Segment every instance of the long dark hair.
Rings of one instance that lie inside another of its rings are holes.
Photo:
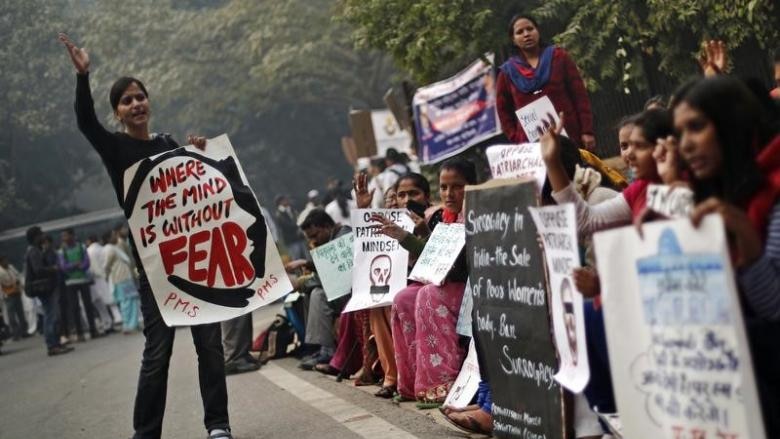
[[[672,110],[684,102],[693,108],[701,112],[714,124],[719,147],[722,155],[722,165],[720,175],[705,181],[691,178],[696,200],[701,201],[711,196],[719,196],[732,203],[742,205],[760,188],[764,179],[755,162],[755,155],[760,146],[764,146],[771,136],[766,114],[757,99],[741,81],[732,77],[718,76],[719,77],[692,80],[680,87],[674,95],[671,104]]]

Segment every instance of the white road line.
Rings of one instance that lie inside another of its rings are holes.
[[[417,437],[393,425],[369,412],[334,395],[300,378],[271,362],[264,365],[259,372],[276,385],[325,414],[329,416],[355,433],[366,439],[375,439],[379,437],[386,439],[418,439]]]

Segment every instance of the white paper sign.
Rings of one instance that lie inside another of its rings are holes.
[[[560,118],[549,97],[544,96],[517,110],[516,115],[522,127],[525,132],[529,142],[538,142],[542,134],[555,126],[560,122]],[[565,129],[561,133],[567,135]]]
[[[444,402],[443,406],[459,409],[467,407],[478,390],[481,377],[474,340],[472,339],[469,345],[469,349],[460,371],[447,396]]]
[[[460,223],[445,224],[440,222],[435,228],[428,240],[423,251],[410,274],[409,279],[425,283],[431,283],[438,286],[442,285],[447,275],[451,269],[465,244],[465,225]]]
[[[311,250],[311,255],[324,290],[329,301],[333,300],[348,294],[351,290],[352,286],[353,250],[354,235],[350,233],[342,236],[327,243]]]
[[[570,203],[529,209],[542,241],[548,274],[551,293],[551,308],[553,331],[560,360],[560,369],[554,377],[560,384],[573,392],[578,393],[584,389],[590,379],[584,320],[583,297],[577,290],[572,277],[572,270],[580,266],[580,260],[577,239],[575,206]]]
[[[391,111],[386,108],[381,110],[371,110],[371,118],[377,150],[377,156],[384,157],[389,148],[393,148],[400,152],[410,152],[411,141],[411,137],[409,133],[401,129]]]
[[[466,285],[456,325],[456,333],[466,337],[473,337],[472,321],[473,301],[473,291],[471,286],[470,279],[467,279]]]
[[[543,187],[546,176],[546,167],[543,161],[541,153],[541,147],[539,143],[526,143],[522,144],[510,144],[494,145],[487,148],[486,153],[490,166],[492,177],[498,179],[518,178],[529,177],[534,179],[537,183],[539,190]]]
[[[632,226],[595,234],[595,247],[600,277],[612,377],[625,438],[765,438],[752,363],[721,216],[709,215],[697,229],[686,219],[650,223],[643,226],[643,240]]]
[[[378,214],[390,219],[407,231],[412,232],[415,225],[405,210],[401,209],[356,209],[351,212],[354,240],[354,263],[352,281],[352,297],[343,312],[348,312],[365,309],[391,305],[396,294],[407,286],[406,276],[408,264],[408,253],[397,240],[379,233],[375,222],[370,221],[372,214]]]
[[[689,188],[683,187],[672,187],[664,185],[649,184],[647,191],[647,207],[660,214],[670,218],[677,218],[688,217],[692,212],[694,205],[694,194]]]
[[[204,324],[227,320],[247,313],[288,293],[292,288],[263,215],[226,135],[208,140],[205,151],[187,146],[139,161],[128,169],[124,174],[125,212],[136,247],[164,321],[168,326]]]

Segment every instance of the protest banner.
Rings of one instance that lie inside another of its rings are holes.
[[[471,339],[467,355],[464,361],[460,371],[447,396],[443,404],[444,407],[449,407],[459,409],[467,407],[471,402],[478,390],[481,379],[475,344],[473,339]]]
[[[405,209],[356,209],[351,211],[354,240],[354,265],[352,273],[352,295],[343,312],[347,312],[391,305],[396,294],[407,286],[406,276],[408,264],[408,253],[398,241],[378,232],[377,223],[370,221],[371,216],[377,214],[390,219],[408,232],[413,232],[414,224]]]
[[[496,90],[491,55],[486,55],[488,62],[478,60],[453,77],[418,89],[415,94],[412,102],[415,128],[419,145],[418,157],[426,164],[435,163],[457,154],[476,144],[500,134],[501,130],[496,108]]]
[[[208,141],[205,152],[190,146],[178,148],[137,162],[126,171],[124,176],[125,198],[125,213],[140,259],[166,325],[194,325],[227,320],[245,314],[290,292],[292,288],[260,208],[226,134]]]
[[[717,215],[710,215],[695,229],[688,218],[644,224],[642,239],[633,226],[597,233],[594,240],[600,277],[609,355],[616,398],[625,437],[761,439],[765,438],[751,357],[722,219]]]
[[[558,363],[551,334],[547,292],[542,252],[537,241],[537,230],[528,214],[527,207],[537,205],[537,192],[534,181],[528,180],[494,180],[479,186],[468,186],[466,190],[465,212],[466,252],[469,264],[475,326],[474,338],[483,359],[482,377],[489,382],[492,392],[494,427],[494,436],[501,438],[530,438],[563,439],[568,428],[564,420],[564,409],[561,386],[553,379]]]
[[[690,216],[694,206],[694,195],[691,189],[684,187],[672,187],[665,185],[649,184],[647,191],[647,207],[655,212],[670,218],[678,218]]]
[[[573,392],[578,393],[584,389],[590,378],[584,319],[583,297],[576,287],[572,275],[572,270],[581,266],[577,238],[575,206],[571,203],[536,208],[528,207],[542,241],[550,288],[553,331],[560,360],[560,369],[554,377],[560,384]]]
[[[430,283],[438,286],[442,285],[447,275],[452,268],[465,244],[464,225],[459,223],[445,224],[441,221],[434,229],[410,274],[409,279],[424,283]]]
[[[530,143],[531,142],[538,142],[542,134],[555,126],[561,121],[558,113],[548,96],[544,96],[519,109],[515,113]],[[564,128],[561,134],[567,135]]]
[[[324,291],[329,301],[333,300],[348,294],[351,290],[352,286],[353,250],[354,235],[350,233],[333,240],[321,246],[315,248],[311,250],[311,255]]]
[[[546,178],[546,166],[542,158],[541,151],[541,147],[539,143],[526,143],[522,144],[509,144],[493,145],[486,149],[486,154],[491,171],[492,177],[496,179],[519,178],[529,177],[534,179],[537,183],[539,192],[543,186]]]

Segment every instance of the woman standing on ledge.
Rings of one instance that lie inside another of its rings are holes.
[[[124,172],[137,161],[180,147],[169,135],[149,133],[150,107],[147,90],[142,82],[132,77],[122,77],[113,84],[109,98],[116,120],[121,123],[124,131],[111,133],[101,125],[96,115],[89,83],[90,60],[86,50],[77,47],[65,34],[60,34],[59,39],[65,46],[77,72],[76,100],[75,105],[78,127],[100,156],[108,172],[120,206],[124,206]],[[160,439],[165,407],[169,362],[172,351],[175,330],[164,323],[137,252],[132,250],[139,273],[141,307],[144,323],[145,344],[135,403],[133,423],[135,433],[133,439]],[[227,406],[227,394],[220,323],[191,326],[192,337],[197,351],[200,388],[205,412],[204,421],[210,439],[231,439]],[[189,136],[187,141],[202,149],[206,147],[206,138]]]
[[[497,81],[497,109],[503,132],[512,142],[521,143],[528,142],[528,138],[515,113],[519,109],[544,96],[548,97],[558,113],[564,113],[564,127],[569,137],[579,146],[591,151],[595,148],[593,121],[590,102],[582,79],[576,66],[566,51],[553,45],[542,46],[538,24],[534,18],[521,14],[513,17],[510,22],[509,32],[515,53],[500,68]]]

